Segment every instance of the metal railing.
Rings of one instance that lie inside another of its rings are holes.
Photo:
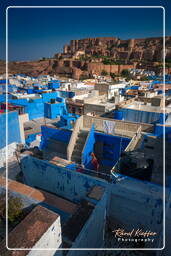
[[[132,139],[128,145],[125,150],[125,152],[133,151],[138,143],[142,136],[141,132],[142,130],[141,126],[140,126],[137,131],[135,135],[134,135]]]
[[[140,126],[137,131],[136,133],[124,151],[126,152],[133,151],[136,147],[142,137],[142,132],[141,134],[142,128],[141,126]],[[119,173],[118,172],[118,166],[121,158],[119,158],[115,165],[113,167],[110,172],[111,172],[112,180],[113,182],[115,179],[115,183],[117,181],[119,181],[126,178],[128,176],[122,175]]]
[[[86,167],[80,168],[80,165],[78,164],[76,164],[76,170],[74,171],[82,173],[86,175],[87,175],[101,179],[103,179],[109,182],[113,181],[112,180],[112,178],[111,174],[104,173],[100,171],[97,171],[84,168]],[[73,170],[68,168],[67,169],[73,172]]]

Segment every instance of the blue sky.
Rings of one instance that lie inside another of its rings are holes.
[[[48,9],[34,8],[12,8],[8,10],[9,32],[9,60],[35,60],[44,57],[51,57],[57,52],[61,52],[64,44],[68,43],[72,39],[77,39],[90,37],[111,36],[115,36],[123,39],[134,38],[155,37],[162,36],[163,20],[163,11],[161,8],[149,9],[141,8],[135,9],[131,8],[127,9],[115,9],[111,8],[101,9],[96,8],[94,9],[83,8],[65,9],[52,8]],[[21,1],[18,0],[14,1],[6,1],[4,5],[0,8],[3,13],[2,28],[2,39],[0,45],[0,58],[5,59],[5,6],[23,5],[23,2],[27,5],[48,5],[71,5],[71,1],[37,1]],[[143,1],[139,0],[138,5],[161,5],[166,7],[166,35],[171,35],[171,25],[169,28],[169,16],[168,14],[171,10],[171,6],[169,6],[167,1],[153,0],[149,0]],[[88,1],[85,2],[81,1],[81,5],[137,5],[137,1],[107,1],[90,2]],[[80,5],[80,1],[73,1],[72,5]]]

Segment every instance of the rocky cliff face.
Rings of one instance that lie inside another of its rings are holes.
[[[126,60],[139,61],[143,60],[152,61],[163,61],[163,38],[152,38],[138,39],[122,40],[118,38],[114,37],[101,37],[99,38],[91,38],[76,40],[72,40],[69,45],[64,45],[64,54],[69,54],[74,55],[78,51],[84,51],[86,55],[93,56],[99,55],[100,56],[108,56],[118,60]],[[166,37],[166,58],[171,58],[171,37]]]

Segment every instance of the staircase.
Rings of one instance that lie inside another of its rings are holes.
[[[88,135],[88,131],[81,129],[83,130],[80,130],[75,144],[72,154],[71,159],[72,161],[78,163],[76,164],[81,164],[81,162],[82,152]]]

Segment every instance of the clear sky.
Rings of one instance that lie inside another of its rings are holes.
[[[134,38],[155,37],[162,36],[163,22],[163,11],[161,8],[157,9],[147,9],[141,8],[135,9],[131,8],[127,9],[115,9],[111,8],[101,9],[97,8],[93,9],[83,8],[75,9],[66,8],[68,9],[49,8],[44,9],[38,8],[10,8],[8,11],[9,31],[8,29],[9,41],[9,60],[35,60],[44,57],[52,57],[57,52],[61,52],[64,44],[69,43],[70,40],[91,37],[115,36],[123,39]],[[171,6],[166,5],[166,1],[155,0],[138,1],[131,0],[123,1],[99,1],[94,3],[94,5],[137,5],[137,1],[141,5],[161,5],[167,8],[166,16],[169,10],[171,11]],[[46,5],[71,5],[71,1],[45,1],[39,0],[37,4]],[[21,1],[18,0],[14,1],[6,1],[6,3],[3,7],[11,5],[23,5],[23,2],[27,5],[36,5],[37,0],[33,1]],[[2,23],[3,24],[2,33],[3,39],[0,44],[0,52],[2,57],[0,58],[5,59],[5,51],[4,47],[5,37],[5,16]],[[83,3],[83,1],[73,1],[72,5],[81,5],[93,5],[93,1]],[[168,16],[166,22],[167,27],[166,34],[171,36],[171,25],[169,28],[169,20]]]

